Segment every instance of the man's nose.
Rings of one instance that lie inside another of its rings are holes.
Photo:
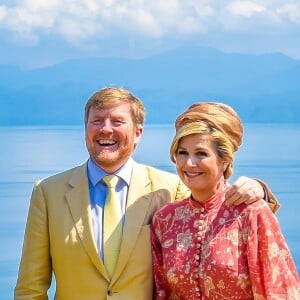
[[[112,124],[110,120],[109,119],[105,119],[107,120],[104,120],[102,128],[102,131],[106,133],[108,132],[112,132],[113,130]]]

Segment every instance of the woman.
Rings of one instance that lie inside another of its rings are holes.
[[[227,206],[224,202],[224,195],[229,186],[226,180],[233,174],[233,157],[242,141],[243,127],[238,116],[232,108],[222,103],[196,103],[178,117],[175,124],[176,132],[170,151],[171,159],[175,163],[178,174],[191,191],[191,196],[179,202],[166,205],[154,215],[152,226],[152,245],[156,290],[154,299],[179,299],[183,300],[204,299],[300,299],[300,282],[293,259],[280,229],[279,223],[264,200],[260,200],[250,205]]]

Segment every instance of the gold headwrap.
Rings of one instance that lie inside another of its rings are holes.
[[[195,121],[193,122],[187,123],[177,129],[176,132],[175,136],[171,145],[170,152],[171,160],[175,163],[174,156],[178,148],[178,144],[180,139],[183,137],[193,134],[200,133],[204,133],[206,128],[207,131],[207,124],[201,121]]]
[[[243,127],[240,119],[235,111],[229,106],[223,103],[211,102],[200,102],[194,104],[191,106],[177,118],[175,123],[176,133],[170,149],[170,155],[173,162],[174,160],[174,156],[177,150],[179,140],[183,137],[195,133],[200,133],[207,132],[211,129],[217,130],[223,134],[226,139],[232,146],[232,150],[235,152],[242,143]]]

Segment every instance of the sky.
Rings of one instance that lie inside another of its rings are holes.
[[[296,59],[300,59],[300,0],[263,0],[243,1],[221,0],[42,0],[0,0],[0,64],[6,64],[29,68],[43,67],[71,59],[94,57],[109,57],[142,58],[182,46],[197,46],[212,47],[226,52],[259,54],[274,52],[279,52]]]

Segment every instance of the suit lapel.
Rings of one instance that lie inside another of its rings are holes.
[[[75,170],[72,176],[69,181],[69,185],[73,187],[66,193],[67,204],[68,203],[73,221],[80,239],[81,239],[84,248],[91,260],[97,268],[102,274],[105,277],[109,280],[109,278],[104,265],[99,256],[95,242],[93,237],[93,233],[91,211],[89,196],[88,182],[87,175],[87,165],[85,164]]]
[[[122,240],[119,259],[114,276],[113,276],[112,280],[116,279],[122,271],[126,265],[129,258],[135,246],[141,228],[144,224],[145,217],[148,211],[148,208],[150,204],[150,201],[147,201],[146,197],[141,197],[151,192],[151,183],[148,175],[144,166],[138,164],[134,164],[131,181],[130,187],[128,193],[126,214]]]

